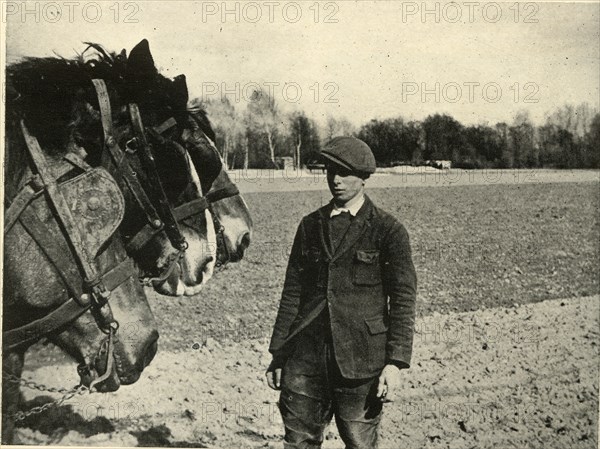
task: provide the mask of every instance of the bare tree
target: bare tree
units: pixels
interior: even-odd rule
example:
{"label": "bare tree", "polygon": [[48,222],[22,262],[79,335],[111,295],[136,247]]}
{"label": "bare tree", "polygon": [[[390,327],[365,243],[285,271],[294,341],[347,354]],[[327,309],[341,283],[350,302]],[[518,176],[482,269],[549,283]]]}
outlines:
{"label": "bare tree", "polygon": [[275,165],[276,139],[277,134],[285,132],[286,125],[284,117],[280,112],[273,97],[267,92],[263,90],[255,90],[252,95],[246,111],[246,121],[250,129],[265,134],[267,138],[270,154],[270,159],[273,165]]}
{"label": "bare tree", "polygon": [[334,118],[332,115],[328,116],[324,131],[324,135],[325,141],[331,140],[333,137],[340,136],[349,136],[357,134],[357,129],[347,118],[343,117],[339,118]]}
{"label": "bare tree", "polygon": [[570,104],[566,104],[558,108],[552,113],[547,115],[546,124],[556,126],[571,133],[575,136],[582,137],[589,131],[593,117],[598,112],[587,103],[582,103],[576,106]]}
{"label": "bare tree", "polygon": [[289,117],[290,129],[290,134],[294,147],[294,162],[297,169],[301,168],[302,164],[318,160],[321,147],[317,124],[302,111],[293,112]]}
{"label": "bare tree", "polygon": [[223,97],[219,100],[204,102],[204,106],[215,129],[218,138],[222,138],[222,144],[221,146],[223,158],[226,167],[231,167],[231,156],[234,152],[235,143],[245,132],[245,125],[242,118],[235,108],[233,104],[229,101],[227,97]]}

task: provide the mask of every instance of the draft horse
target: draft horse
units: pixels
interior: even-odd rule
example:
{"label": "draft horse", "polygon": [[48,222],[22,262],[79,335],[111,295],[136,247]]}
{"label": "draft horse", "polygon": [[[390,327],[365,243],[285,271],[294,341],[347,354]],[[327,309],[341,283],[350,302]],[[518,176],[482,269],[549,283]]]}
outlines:
{"label": "draft horse", "polygon": [[[38,137],[52,167],[59,166],[58,172],[51,170],[45,181],[61,186],[62,177],[78,177],[66,169],[72,166],[85,174],[100,165],[106,167],[117,180],[125,198],[124,219],[119,229],[123,244],[155,289],[164,294],[194,294],[210,277],[215,256],[214,232],[208,210],[214,211],[219,235],[218,264],[240,260],[250,241],[251,222],[247,207],[231,181],[201,198],[199,191],[200,181],[189,163],[187,152],[181,145],[196,126],[186,108],[187,88],[184,75],[169,81],[157,72],[146,40],[134,47],[128,59],[125,53],[108,55],[100,46],[89,44],[99,53],[95,59],[71,61],[55,58],[31,58],[8,68],[8,148],[5,176],[9,181],[4,204],[13,205],[22,188],[32,190],[23,215],[17,214],[11,225],[6,227],[5,259],[9,269],[5,271],[4,329],[11,331],[36,322],[67,304],[71,307],[82,298],[95,298],[94,293],[81,293],[88,287],[86,273],[74,273],[73,265],[80,268],[87,263],[75,253],[68,264],[61,264],[47,255],[49,242],[34,241],[25,226],[29,225],[27,207],[45,218],[45,227],[63,231],[76,227],[71,218],[60,216],[50,194],[45,214],[40,192],[48,190],[45,184],[35,187],[37,168],[22,163],[27,141]],[[132,361],[125,365],[120,344],[126,341],[135,347],[136,339],[117,339],[106,325],[97,327],[118,343],[102,340],[102,355],[109,350],[105,362],[91,350],[104,335],[98,333],[86,311],[71,320],[48,319],[44,334],[38,328],[34,335],[13,347],[5,347],[4,367],[18,381],[28,345],[44,335],[79,361],[82,381],[106,392],[137,380],[142,369],[155,356],[157,335],[153,318],[138,287],[124,296],[135,303],[123,303],[123,311],[130,310],[136,324],[136,334],[145,350],[130,350]],[[3,420],[16,409],[18,384],[5,381]],[[112,259],[126,260],[121,247],[101,242],[98,255],[117,254]],[[35,275],[33,266],[45,270],[43,286],[28,283]],[[56,240],[54,247],[73,249],[83,244]],[[239,217],[233,226],[222,226],[236,212]],[[194,166],[211,167],[195,155]],[[5,422],[3,435],[11,435],[12,425]],[[86,236],[100,235],[96,230],[83,229]],[[69,254],[62,251],[59,262],[69,259]],[[103,214],[115,217],[114,212],[100,208]],[[124,373],[128,365],[135,367],[137,371]],[[134,310],[140,303],[146,308],[138,313]],[[94,206],[98,208],[99,199],[90,197]],[[108,265],[100,263],[98,270],[102,271]],[[112,371],[113,357],[118,368]],[[22,313],[25,305],[32,313]],[[78,239],[68,234],[62,238]],[[100,179],[109,179],[104,172]],[[87,214],[92,206],[86,205]]]}
{"label": "draft horse", "polygon": [[[24,355],[29,346],[42,338],[46,338],[58,346],[77,361],[82,384],[100,391],[114,391],[122,384],[134,383],[157,352],[158,331],[143,289],[137,278],[138,271],[126,251],[117,229],[125,213],[125,200],[114,179],[104,168],[93,168],[74,154],[46,154],[21,118],[20,126],[23,145],[7,145],[5,200],[7,205],[4,230],[3,335],[3,415],[2,442],[12,443],[15,417],[18,411],[20,379],[24,363]],[[124,338],[118,327],[132,321],[136,322],[136,331]]]}

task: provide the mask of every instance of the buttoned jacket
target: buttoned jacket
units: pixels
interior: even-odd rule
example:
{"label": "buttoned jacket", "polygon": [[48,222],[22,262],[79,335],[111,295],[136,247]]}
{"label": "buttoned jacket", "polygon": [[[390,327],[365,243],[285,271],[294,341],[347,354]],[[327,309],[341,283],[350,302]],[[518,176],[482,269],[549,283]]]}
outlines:
{"label": "buttoned jacket", "polygon": [[380,209],[366,196],[365,202],[351,222],[337,249],[332,249],[329,235],[331,203],[303,218],[296,233],[289,260],[280,304],[269,349],[276,359],[284,359],[289,353],[295,337],[327,307],[328,311],[335,358],[343,376],[347,378],[365,378],[378,375],[387,362],[406,367],[410,366],[414,328],[416,291],[416,276],[412,259],[408,233],[402,224],[392,216]]}

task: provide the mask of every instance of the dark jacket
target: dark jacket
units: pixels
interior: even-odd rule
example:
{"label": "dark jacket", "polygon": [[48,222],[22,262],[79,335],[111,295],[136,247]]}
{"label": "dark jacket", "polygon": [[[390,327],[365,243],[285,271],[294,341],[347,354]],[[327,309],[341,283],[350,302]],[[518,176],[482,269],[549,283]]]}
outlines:
{"label": "dark jacket", "polygon": [[407,231],[395,218],[375,206],[367,196],[365,202],[352,221],[348,230],[336,251],[332,253],[329,238],[329,215],[333,205],[328,204],[302,219],[295,238],[289,260],[283,291],[269,350],[276,360],[284,360],[293,345],[293,338],[322,312],[324,307],[328,307],[334,351],[342,375],[347,378],[364,378],[376,376],[387,363],[394,363],[403,367],[410,367],[415,317],[416,279]]}

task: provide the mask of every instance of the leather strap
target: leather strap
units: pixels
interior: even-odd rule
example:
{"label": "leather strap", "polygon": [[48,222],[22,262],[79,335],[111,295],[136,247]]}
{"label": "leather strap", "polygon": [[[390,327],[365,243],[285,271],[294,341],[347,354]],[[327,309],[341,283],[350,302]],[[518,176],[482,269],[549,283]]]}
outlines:
{"label": "leather strap", "polygon": [[100,79],[91,79],[96,91],[100,109],[101,113],[101,119],[104,133],[105,141],[114,135],[113,131],[112,122],[112,115],[110,102],[110,98],[104,80]]}
{"label": "leather strap", "polygon": [[164,230],[174,248],[181,250],[188,246],[180,230],[177,222],[173,215],[173,212],[163,188],[161,181],[158,175],[150,147],[146,137],[138,105],[132,102],[129,106],[130,118],[136,137],[141,145],[137,152],[149,182],[148,183],[148,189],[150,193],[150,197],[155,200],[154,204],[158,211],[159,216],[162,218],[165,225]]}
{"label": "leather strap", "polygon": [[218,189],[210,191],[204,196],[209,203],[214,203],[226,198],[234,196],[239,194],[239,188],[234,184],[230,184],[225,187]]}
{"label": "leather strap", "polygon": [[178,221],[185,219],[203,212],[208,209],[210,204],[206,197],[200,197],[175,208],[174,213],[175,219]]}
{"label": "leather strap", "polygon": [[63,235],[56,235],[41,221],[36,213],[30,208],[23,210],[19,218],[20,223],[52,264],[63,281],[69,290],[69,294],[79,298],[83,292],[81,275],[72,254],[69,250]]}
{"label": "leather strap", "polygon": [[165,132],[167,130],[173,127],[177,124],[176,120],[172,117],[171,117],[161,124],[153,128],[156,133],[161,134]]}
{"label": "leather strap", "polygon": [[112,121],[112,115],[109,95],[104,80],[100,79],[92,79],[96,91],[101,114],[101,118],[104,135],[104,141],[105,147],[108,151],[103,152],[102,159],[102,165],[108,168],[112,161],[117,169],[115,174],[113,170],[110,170],[114,177],[118,177],[122,180],[144,212],[149,223],[159,223],[161,220],[154,206],[148,197],[144,189],[141,185],[135,173],[115,139],[113,132]]}
{"label": "leather strap", "polygon": [[[64,303],[44,317],[27,324],[18,328],[3,332],[2,337],[3,351],[10,351],[22,346],[26,346],[34,343],[41,338],[58,330],[64,325],[73,321],[78,318],[91,308],[92,304],[87,295],[83,295],[77,300],[71,297]],[[132,277],[135,269],[133,259],[127,258],[118,265],[102,276],[105,287],[112,291],[116,289],[128,279]],[[87,302],[83,301],[88,298]]]}
{"label": "leather strap", "polygon": [[42,190],[36,190],[31,181],[23,187],[17,194],[8,208],[5,212],[4,219],[4,235],[8,234],[14,224],[19,218],[23,211],[25,210],[32,200],[39,196],[42,192]]}
{"label": "leather strap", "polygon": [[68,204],[60,190],[56,181],[51,174],[44,155],[36,138],[30,134],[23,120],[21,120],[21,127],[24,138],[35,166],[42,181],[46,188],[46,192],[51,203],[57,212],[57,220],[62,226],[71,243],[74,256],[82,270],[86,281],[90,281],[96,284],[98,276],[95,267],[89,262],[95,255],[89,255],[86,250]]}
{"label": "leather strap", "polygon": [[10,351],[22,346],[26,346],[34,343],[46,335],[56,331],[66,324],[78,318],[91,307],[91,301],[84,306],[80,304],[72,297],[52,312],[41,319],[36,320],[18,328],[3,332],[2,337],[2,344],[4,353]]}
{"label": "leather strap", "polygon": [[130,278],[132,278],[134,273],[137,273],[136,266],[132,258],[127,257],[116,266],[104,274],[102,277],[105,287],[111,291],[117,288]]}
{"label": "leather strap", "polygon": [[92,169],[92,167],[88,164],[80,157],[77,155],[73,153],[67,153],[63,158],[69,162],[74,166],[82,170],[82,171],[86,171]]}
{"label": "leather strap", "polygon": [[[185,219],[203,212],[209,208],[209,204],[205,197],[200,197],[175,208],[173,212],[174,219],[178,222]],[[126,247],[127,251],[134,253],[140,250],[156,235],[164,228],[154,228],[151,224],[147,224],[127,243]]]}
{"label": "leather strap", "polygon": [[[222,188],[209,192],[206,196],[195,199],[179,206],[173,210],[174,219],[178,222],[195,215],[201,213],[210,208],[211,204],[239,194],[239,190],[236,185],[232,184]],[[134,253],[141,250],[150,240],[162,230],[162,227],[157,229],[147,223],[128,243],[126,247],[127,251]]]}

